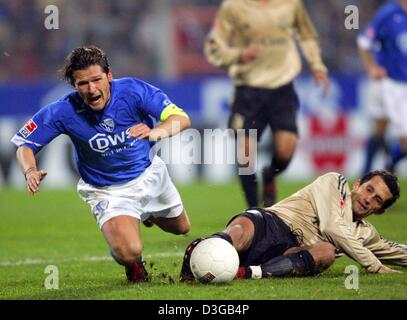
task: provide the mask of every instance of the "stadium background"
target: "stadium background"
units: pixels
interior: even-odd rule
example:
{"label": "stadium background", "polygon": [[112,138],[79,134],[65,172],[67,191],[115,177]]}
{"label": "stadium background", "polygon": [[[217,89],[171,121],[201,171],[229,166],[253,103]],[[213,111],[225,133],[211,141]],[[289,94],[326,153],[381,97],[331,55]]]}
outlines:
{"label": "stadium background", "polygon": [[[191,115],[194,129],[225,128],[227,119],[227,103],[232,88],[225,74],[209,66],[202,55],[202,43],[220,1],[118,0],[0,0],[0,299],[130,299],[181,300],[246,299],[251,300],[308,299],[407,299],[406,274],[369,275],[361,268],[359,289],[347,289],[345,268],[356,263],[345,256],[318,277],[252,281],[237,281],[225,286],[184,285],[176,281],[185,247],[195,238],[221,230],[231,217],[246,207],[232,165],[169,165],[191,219],[193,227],[188,235],[179,237],[163,232],[157,228],[142,228],[144,250],[143,255],[153,282],[142,285],[130,285],[126,283],[122,268],[112,260],[103,237],[93,219],[88,206],[80,200],[73,185],[77,178],[73,164],[69,141],[64,137],[46,147],[39,155],[41,168],[47,169],[49,173],[43,184],[49,187],[31,198],[24,189],[24,180],[15,161],[15,148],[10,142],[11,137],[33,113],[71,88],[61,82],[56,71],[67,54],[76,46],[93,43],[104,48],[109,56],[115,77],[135,76],[148,80],[165,90],[171,98]],[[356,49],[355,38],[358,30],[345,30],[345,5],[357,5],[359,9],[360,27],[364,26],[373,13],[384,0],[303,0],[321,37],[324,60],[329,68],[332,81],[330,95],[324,100],[320,91],[316,90],[306,66],[296,84],[302,100],[300,118],[301,141],[293,163],[280,179],[278,198],[288,196],[310,181],[316,174],[330,170],[337,170],[355,178],[361,170],[364,145],[370,124],[365,104],[366,94],[366,78]],[[385,217],[368,217],[384,237],[402,243],[407,243],[406,202],[403,197]],[[59,11],[59,30],[47,30],[44,26],[46,4],[58,5]],[[48,290],[45,286],[49,264],[59,267],[59,290]],[[144,301],[132,310],[157,311]],[[407,174],[405,161],[399,169],[399,174]],[[264,155],[267,144],[265,139],[260,153]],[[13,314],[25,308],[13,306]],[[406,190],[407,180],[403,179],[401,189]],[[374,166],[382,166],[382,157]],[[180,150],[172,150],[171,154],[178,154]],[[221,143],[214,148],[223,149]]]}
{"label": "stadium background", "polygon": [[[72,89],[59,80],[58,70],[67,54],[75,47],[85,44],[94,44],[106,49],[115,77],[136,76],[151,82],[164,90],[176,104],[185,109],[192,117],[193,127],[201,132],[205,128],[226,128],[229,100],[232,90],[231,84],[225,73],[210,66],[202,55],[203,40],[209,29],[220,1],[198,0],[192,1],[168,0],[152,1],[116,0],[101,0],[71,1],[63,0],[45,1],[1,0],[0,8],[0,185],[23,186],[24,181],[14,157],[15,148],[9,141],[11,137],[39,108]],[[320,173],[332,170],[344,172],[347,176],[356,177],[361,172],[365,140],[370,128],[370,122],[366,107],[366,77],[357,52],[355,38],[358,30],[347,30],[344,25],[346,5],[356,4],[359,9],[359,27],[363,28],[376,9],[386,1],[374,0],[343,1],[334,0],[318,1],[304,0],[305,4],[320,35],[323,57],[329,69],[332,82],[329,95],[323,99],[321,90],[316,89],[306,65],[296,83],[301,100],[299,120],[301,138],[296,155],[287,172],[280,179],[295,180],[307,180]],[[40,154],[40,167],[47,168],[49,174],[43,185],[53,187],[66,187],[77,180],[76,170],[72,162],[72,151],[67,137],[59,137],[60,142],[49,145]],[[211,183],[221,183],[235,179],[234,166],[229,164],[193,165],[168,163],[173,179],[180,184],[192,183],[200,178]],[[45,15],[44,8],[49,4],[55,4],[59,10],[59,30],[47,30],[44,26]],[[224,148],[221,140],[210,146],[202,135],[201,143],[202,153],[209,152],[220,153]],[[267,151],[270,135],[266,135],[260,146],[259,167],[268,158]],[[373,164],[379,168],[384,162],[383,156]],[[402,163],[399,170],[401,174],[406,173],[406,163]],[[181,148],[171,153],[185,152]]]}

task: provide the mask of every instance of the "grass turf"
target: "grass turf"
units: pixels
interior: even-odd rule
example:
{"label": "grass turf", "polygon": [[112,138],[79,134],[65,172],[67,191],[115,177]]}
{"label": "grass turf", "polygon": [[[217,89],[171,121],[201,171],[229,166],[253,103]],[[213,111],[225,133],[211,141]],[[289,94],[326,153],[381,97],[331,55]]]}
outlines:
{"label": "grass turf", "polygon": [[[233,282],[225,285],[180,284],[177,280],[184,250],[187,244],[198,236],[206,236],[223,229],[226,222],[234,215],[240,212],[245,206],[238,184],[216,185],[199,183],[179,188],[193,226],[188,236],[176,236],[162,232],[155,227],[148,229],[142,226],[142,237],[144,244],[144,256],[152,279],[151,283],[135,285],[126,283],[122,267],[114,263],[108,256],[108,249],[87,205],[81,201],[73,188],[69,190],[43,190],[33,197],[22,191],[5,189],[0,190],[0,299],[130,299],[179,300],[243,299],[250,300],[311,299],[407,299],[407,270],[400,274],[368,274],[355,262],[345,257],[338,259],[332,267],[317,277],[309,278],[271,279]],[[386,238],[407,244],[407,220],[404,216],[407,208],[407,201],[404,194],[397,204],[384,216],[373,217],[369,219]],[[348,265],[359,266],[359,290],[346,290],[344,269]],[[57,265],[59,273],[59,290],[46,290],[44,285],[47,275],[44,269],[49,265]],[[287,196],[306,183],[279,183],[279,197]],[[407,181],[402,181],[402,190],[407,186]]]}

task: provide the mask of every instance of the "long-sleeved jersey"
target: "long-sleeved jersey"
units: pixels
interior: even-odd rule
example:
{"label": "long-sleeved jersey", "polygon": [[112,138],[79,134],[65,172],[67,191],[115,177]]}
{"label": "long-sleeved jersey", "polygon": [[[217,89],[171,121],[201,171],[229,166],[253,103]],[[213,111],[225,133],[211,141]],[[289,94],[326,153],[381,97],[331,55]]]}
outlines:
{"label": "long-sleeved jersey", "polygon": [[[306,59],[313,70],[327,70],[321,58],[318,36],[304,8],[301,0],[271,0],[267,1],[253,0],[225,0],[219,10],[212,28],[205,42],[205,54],[210,63],[218,67],[226,68],[235,85],[244,85],[262,88],[276,88],[291,82],[301,70],[301,59],[295,43],[294,34],[297,34],[299,42]],[[238,61],[243,48],[254,47],[257,55],[255,59],[243,64]]]}
{"label": "long-sleeved jersey", "polygon": [[321,241],[328,241],[336,247],[338,255],[345,254],[359,263],[370,272],[377,272],[382,265],[381,261],[399,265],[407,266],[407,246],[399,244],[383,239],[372,225],[365,221],[353,221],[353,216],[350,189],[346,178],[337,173],[328,173],[318,178],[312,183],[289,197],[266,209],[274,212],[288,225],[293,229],[302,234],[304,245],[311,245]]}

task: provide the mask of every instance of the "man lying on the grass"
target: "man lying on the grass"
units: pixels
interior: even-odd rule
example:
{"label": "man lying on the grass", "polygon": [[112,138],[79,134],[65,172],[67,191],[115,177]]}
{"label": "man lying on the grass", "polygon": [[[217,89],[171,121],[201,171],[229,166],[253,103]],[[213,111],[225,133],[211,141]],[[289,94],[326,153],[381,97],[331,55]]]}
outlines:
{"label": "man lying on the grass", "polygon": [[[287,198],[268,208],[251,208],[232,218],[223,232],[216,233],[211,237],[219,237],[229,242],[236,248],[240,258],[240,266],[236,278],[257,279],[271,277],[294,276],[309,276],[318,274],[333,264],[335,257],[345,254],[359,263],[369,272],[376,273],[399,272],[381,264],[386,263],[407,266],[407,246],[402,245],[383,239],[372,225],[362,219],[372,214],[381,214],[399,198],[400,192],[397,177],[388,171],[372,171],[355,182],[352,191],[343,175],[336,173],[329,173],[319,177],[312,183]],[[194,248],[203,238],[192,241],[186,250],[179,281],[190,282],[194,279],[189,266],[190,255]]]}

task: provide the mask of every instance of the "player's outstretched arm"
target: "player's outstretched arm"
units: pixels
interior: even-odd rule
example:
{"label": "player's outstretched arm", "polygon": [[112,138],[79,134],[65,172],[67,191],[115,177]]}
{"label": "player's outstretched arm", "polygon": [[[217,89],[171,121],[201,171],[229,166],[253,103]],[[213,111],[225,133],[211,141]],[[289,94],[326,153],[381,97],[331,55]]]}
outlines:
{"label": "player's outstretched arm", "polygon": [[170,137],[189,127],[191,123],[187,115],[179,115],[175,114],[168,117],[168,118],[156,127],[152,129],[146,125],[141,123],[136,125],[131,128],[129,132],[129,136],[135,137],[141,139],[147,139],[151,141],[157,141],[167,137]]}
{"label": "player's outstretched arm", "polygon": [[16,156],[21,168],[27,182],[27,188],[29,192],[33,195],[40,190],[40,184],[47,174],[47,172],[43,170],[37,170],[36,161],[34,153],[30,148],[24,146],[17,149]]}
{"label": "player's outstretched arm", "polygon": [[149,141],[157,141],[164,138],[173,136],[174,135],[189,127],[190,127],[191,123],[189,117],[185,115],[173,114],[160,124],[151,131],[149,135]]}

